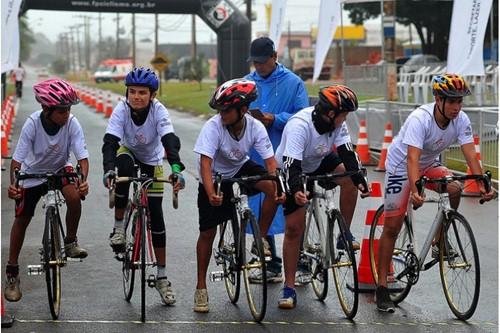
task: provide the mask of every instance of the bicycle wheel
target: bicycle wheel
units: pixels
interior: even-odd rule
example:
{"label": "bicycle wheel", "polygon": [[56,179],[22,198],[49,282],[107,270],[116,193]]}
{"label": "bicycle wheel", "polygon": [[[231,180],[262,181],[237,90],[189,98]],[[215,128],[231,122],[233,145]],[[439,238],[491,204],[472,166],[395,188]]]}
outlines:
{"label": "bicycle wheel", "polygon": [[141,271],[141,321],[145,323],[146,317],[146,287],[147,283],[146,276],[146,264],[147,260],[146,243],[147,242],[146,235],[147,230],[145,208],[139,208],[138,210],[137,223],[136,227],[140,227],[140,239],[141,265],[140,263]]}
{"label": "bicycle wheel", "polygon": [[334,210],[331,217],[328,222],[327,231],[328,243],[330,246],[330,262],[339,301],[343,311],[348,319],[353,319],[357,313],[358,303],[358,284],[356,260],[351,240],[347,236],[349,232],[344,219],[338,210]]}
{"label": "bicycle wheel", "polygon": [[[397,239],[396,240],[389,272],[388,275],[388,286],[391,296],[392,301],[397,304],[403,301],[409,293],[412,286],[408,278],[408,275],[404,275],[398,278],[397,277],[407,268],[406,263],[406,258],[409,251],[408,249],[413,236],[407,215],[405,216],[403,224]],[[371,223],[369,243],[369,253],[371,269],[374,281],[378,284],[378,271],[377,273],[379,240],[382,234],[384,217],[384,205],[382,204],[377,210]]]}
{"label": "bicycle wheel", "polygon": [[[258,322],[262,321],[265,315],[267,303],[267,280],[265,259],[262,240],[259,227],[252,212],[248,211],[241,225],[243,231],[246,230],[246,226],[249,225],[252,233],[241,235],[242,245],[242,262],[243,274],[248,303],[253,317]],[[262,281],[257,284],[250,282],[250,276],[260,276]]]}
{"label": "bicycle wheel", "polygon": [[462,320],[467,320],[473,315],[478,304],[480,288],[480,267],[478,250],[472,230],[468,222],[462,215],[457,212],[450,212],[447,219],[445,221],[440,240],[439,263],[441,280],[444,293],[449,306],[456,317]]}
{"label": "bicycle wheel", "polygon": [[324,246],[325,242],[325,232],[324,227],[326,224],[327,219],[324,208],[324,200],[318,198],[314,198],[311,205],[307,208],[306,215],[306,227],[304,235],[303,250],[305,256],[311,260],[311,269],[312,277],[311,284],[318,300],[324,301],[328,292],[328,268],[326,265]]}
{"label": "bicycle wheel", "polygon": [[220,227],[220,240],[218,246],[219,255],[222,260],[222,264],[223,270],[225,287],[230,301],[234,304],[238,301],[240,292],[240,271],[237,260],[237,241],[239,232],[237,223],[234,219],[224,222]]}
{"label": "bicycle wheel", "polygon": [[122,268],[122,273],[123,287],[125,299],[129,302],[133,294],[135,277],[136,266],[134,264],[134,256],[133,258],[134,250],[135,216],[135,210],[132,211],[131,204],[129,201],[124,215],[125,219],[125,223],[124,227],[125,233],[125,251],[123,255]]}
{"label": "bicycle wheel", "polygon": [[55,207],[48,207],[46,211],[46,220],[43,241],[43,256],[49,307],[52,317],[54,320],[58,318],[60,312],[61,298],[61,276],[60,267],[58,263],[61,259],[61,243],[58,218]]}

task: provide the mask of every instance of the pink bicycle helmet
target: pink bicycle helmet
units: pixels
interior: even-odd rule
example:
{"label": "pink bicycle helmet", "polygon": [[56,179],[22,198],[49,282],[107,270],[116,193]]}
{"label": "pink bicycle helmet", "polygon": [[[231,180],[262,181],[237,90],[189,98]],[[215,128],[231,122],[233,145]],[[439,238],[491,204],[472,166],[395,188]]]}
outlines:
{"label": "pink bicycle helmet", "polygon": [[36,100],[41,104],[48,107],[67,107],[78,104],[80,100],[76,92],[72,86],[67,82],[63,80],[59,79],[49,79],[38,83],[33,86],[34,91]]}

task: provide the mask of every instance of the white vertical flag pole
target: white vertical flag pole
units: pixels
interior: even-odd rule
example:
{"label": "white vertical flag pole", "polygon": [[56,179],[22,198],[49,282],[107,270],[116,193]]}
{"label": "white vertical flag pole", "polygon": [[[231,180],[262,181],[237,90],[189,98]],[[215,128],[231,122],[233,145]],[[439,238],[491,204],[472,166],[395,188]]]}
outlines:
{"label": "white vertical flag pole", "polygon": [[341,14],[340,7],[340,0],[322,0],[320,6],[318,33],[316,43],[315,60],[313,78],[314,83],[320,75],[323,64],[326,57],[332,41],[334,32],[339,23]]}

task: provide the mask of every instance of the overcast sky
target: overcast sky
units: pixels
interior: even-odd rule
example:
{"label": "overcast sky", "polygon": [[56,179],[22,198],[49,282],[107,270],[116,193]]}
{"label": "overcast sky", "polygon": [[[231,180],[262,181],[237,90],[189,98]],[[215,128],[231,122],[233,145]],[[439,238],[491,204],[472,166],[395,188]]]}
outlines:
{"label": "overcast sky", "polygon": [[[56,41],[59,33],[69,31],[69,26],[84,22],[80,15],[88,15],[96,19],[92,20],[91,35],[93,39],[98,37],[98,25],[97,21],[98,13],[92,12],[77,12],[55,11],[29,10],[27,15],[30,26],[36,32],[42,32],[52,41]],[[291,20],[291,31],[309,31],[312,25],[316,25],[318,19],[320,0],[288,0],[288,5],[286,11],[286,21]],[[159,37],[159,43],[175,42],[191,42],[191,20],[190,15],[178,15],[160,14],[159,19],[160,32]],[[153,14],[136,14],[136,36],[137,40],[148,38],[154,39],[154,23]],[[252,31],[254,37],[256,32],[267,31],[265,9],[264,5],[272,0],[255,0],[253,8],[257,13],[257,21],[252,21]],[[217,36],[201,19],[197,18],[197,43],[215,42]],[[115,36],[116,32],[115,13],[102,13],[102,36]],[[121,37],[131,37],[131,14],[120,14],[120,22],[126,33]],[[243,3],[243,0],[231,0],[237,6]],[[344,24],[349,24],[349,19],[345,18]],[[84,29],[80,29],[81,37]],[[244,6],[240,7],[244,10]]]}

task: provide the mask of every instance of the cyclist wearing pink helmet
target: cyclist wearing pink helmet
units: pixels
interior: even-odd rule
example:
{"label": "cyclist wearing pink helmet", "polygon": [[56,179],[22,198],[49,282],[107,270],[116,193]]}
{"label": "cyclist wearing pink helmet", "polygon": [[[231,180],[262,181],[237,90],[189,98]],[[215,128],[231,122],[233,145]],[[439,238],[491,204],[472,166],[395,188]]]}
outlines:
{"label": "cyclist wearing pink helmet", "polygon": [[41,197],[47,193],[47,185],[43,180],[33,179],[26,179],[17,189],[15,185],[15,170],[19,169],[25,173],[74,172],[69,156],[72,151],[81,168],[83,176],[82,182],[72,178],[62,179],[58,185],[65,199],[67,207],[66,222],[67,234],[64,240],[67,257],[78,258],[83,258],[87,257],[87,251],[78,245],[76,236],[81,213],[81,198],[88,194],[89,187],[87,182],[88,168],[88,153],[82,129],[78,121],[70,112],[71,106],[78,103],[79,99],[73,87],[68,83],[59,79],[50,79],[33,85],[36,100],[41,104],[42,109],[31,114],[26,121],[22,129],[12,160],[10,168],[10,185],[8,191],[9,198],[16,200],[15,219],[11,230],[9,256],[6,271],[7,277],[4,295],[8,301],[17,301],[21,298],[18,259],[22,246],[26,229],[33,216],[37,204]]}

